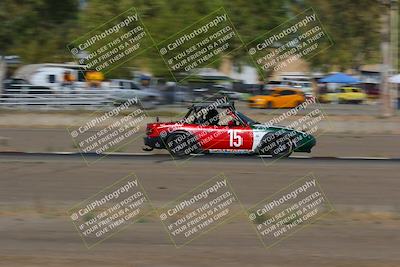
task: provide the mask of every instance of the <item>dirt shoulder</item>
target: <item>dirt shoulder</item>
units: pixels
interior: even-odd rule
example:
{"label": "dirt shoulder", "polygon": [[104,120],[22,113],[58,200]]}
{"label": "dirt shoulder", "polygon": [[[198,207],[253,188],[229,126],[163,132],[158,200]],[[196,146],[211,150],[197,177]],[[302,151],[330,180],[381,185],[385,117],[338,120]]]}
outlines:
{"label": "dirt shoulder", "polygon": [[[227,161],[206,162],[192,161],[178,169],[173,162],[136,161],[128,160],[117,161],[105,160],[90,167],[86,166],[81,159],[73,160],[28,161],[3,159],[0,163],[0,171],[5,174],[0,181],[0,262],[5,266],[179,266],[287,266],[306,267],[337,266],[341,267],[354,266],[382,267],[399,266],[400,256],[398,252],[399,232],[399,201],[397,189],[400,181],[393,174],[399,171],[399,165],[388,163],[358,163],[354,164],[317,162],[304,163],[280,162],[267,167],[260,161],[243,164]],[[173,245],[161,223],[153,216],[132,225],[109,239],[89,250],[84,245],[66,212],[69,208],[108,186],[128,173],[133,171],[138,175],[152,202],[158,207],[164,205],[215,175],[217,170],[224,171],[241,201],[247,208],[278,191],[310,171],[314,173],[336,211],[305,227],[268,250],[263,247],[254,230],[244,217],[238,217],[178,249]]]}
{"label": "dirt shoulder", "polygon": [[[58,128],[79,127],[89,120],[104,114],[104,112],[86,111],[20,111],[12,110],[6,111],[2,110],[0,113],[0,128]],[[318,131],[323,133],[360,134],[400,134],[400,116],[396,116],[389,118],[382,118],[377,116],[367,115],[325,115],[323,120],[318,123]],[[186,109],[163,110],[158,110],[146,111],[147,116],[141,123],[142,125],[156,121],[156,117],[159,117],[160,121],[177,121],[184,116]],[[253,110],[248,109],[246,115],[262,123],[270,121],[285,111]],[[292,122],[299,119],[303,115],[296,115],[284,120],[281,124],[288,125]],[[121,116],[108,119],[104,125],[110,124],[121,118]]]}

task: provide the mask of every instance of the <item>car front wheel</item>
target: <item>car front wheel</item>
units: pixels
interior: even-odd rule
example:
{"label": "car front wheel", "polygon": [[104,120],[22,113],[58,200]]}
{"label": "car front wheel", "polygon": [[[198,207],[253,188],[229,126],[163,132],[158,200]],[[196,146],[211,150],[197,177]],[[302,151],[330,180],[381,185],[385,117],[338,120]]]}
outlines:
{"label": "car front wheel", "polygon": [[265,105],[267,109],[272,109],[273,107],[273,105],[271,101],[269,101],[269,103],[268,101],[266,105]]}
{"label": "car front wheel", "polygon": [[292,154],[293,150],[293,143],[290,139],[288,135],[284,133],[275,132],[271,132],[271,133],[266,134],[263,138],[259,146],[258,153],[264,155],[270,155],[274,158],[280,158],[284,157],[286,158],[290,156]]}

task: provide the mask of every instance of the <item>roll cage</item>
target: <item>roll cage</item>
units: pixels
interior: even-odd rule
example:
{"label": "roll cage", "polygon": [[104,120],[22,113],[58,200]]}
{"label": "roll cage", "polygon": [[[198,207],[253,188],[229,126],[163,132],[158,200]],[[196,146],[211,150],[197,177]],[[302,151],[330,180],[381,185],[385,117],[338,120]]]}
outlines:
{"label": "roll cage", "polygon": [[229,114],[239,122],[241,126],[247,126],[258,123],[257,122],[249,118],[243,114],[237,111],[235,108],[234,102],[217,103],[215,102],[205,102],[201,103],[197,103],[190,106],[188,111],[182,120],[186,122],[193,120],[193,124],[200,124],[204,123],[204,119],[201,119],[201,117],[207,114],[211,110],[219,110],[223,109],[228,110],[228,114]]}

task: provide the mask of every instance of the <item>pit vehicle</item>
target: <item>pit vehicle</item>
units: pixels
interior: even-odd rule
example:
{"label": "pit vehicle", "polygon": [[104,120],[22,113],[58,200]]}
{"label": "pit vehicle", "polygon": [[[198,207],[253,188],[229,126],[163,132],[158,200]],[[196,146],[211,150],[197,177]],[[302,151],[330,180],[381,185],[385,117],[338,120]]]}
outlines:
{"label": "pit vehicle", "polygon": [[299,105],[304,102],[306,98],[304,94],[301,90],[297,89],[287,88],[276,88],[265,92],[265,95],[257,95],[249,98],[249,107],[258,108],[293,108]]}
{"label": "pit vehicle", "polygon": [[287,157],[293,152],[306,152],[310,153],[312,148],[316,143],[315,138],[311,135],[304,132],[282,126],[262,124],[251,119],[235,109],[234,102],[218,102],[193,104],[182,120],[175,122],[159,122],[147,124],[146,133],[144,140],[145,147],[142,150],[149,151],[156,149],[167,149],[173,157],[184,157],[191,154],[206,153],[260,154],[263,155],[272,155],[272,157]]}
{"label": "pit vehicle", "polygon": [[343,103],[341,104],[349,103],[360,104],[367,100],[367,96],[361,88],[344,86],[336,90],[336,92],[332,93],[321,94],[319,98],[321,103],[329,103],[334,102]]}

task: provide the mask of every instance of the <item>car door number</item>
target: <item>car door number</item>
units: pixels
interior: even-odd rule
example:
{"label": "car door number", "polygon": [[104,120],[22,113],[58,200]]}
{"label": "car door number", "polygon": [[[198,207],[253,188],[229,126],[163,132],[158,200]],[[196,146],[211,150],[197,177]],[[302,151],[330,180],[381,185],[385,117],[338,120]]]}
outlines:
{"label": "car door number", "polygon": [[230,138],[230,147],[238,147],[242,146],[243,142],[243,137],[239,135],[239,131],[237,130],[228,130],[228,131]]}

